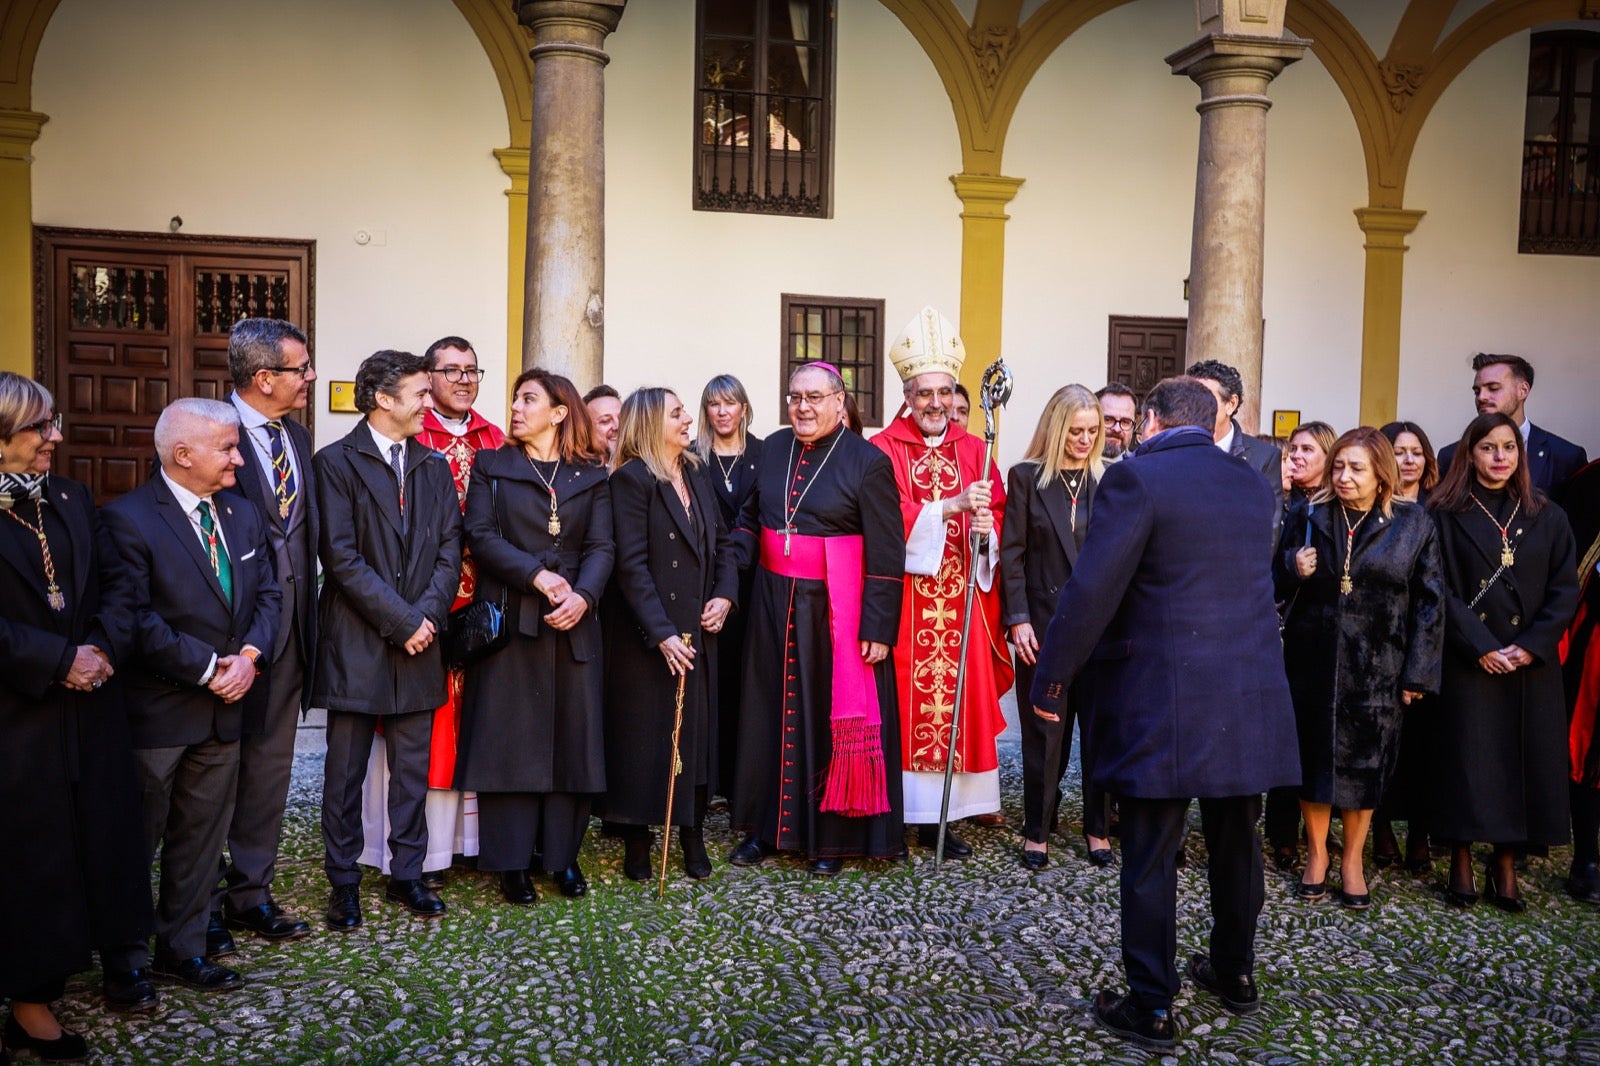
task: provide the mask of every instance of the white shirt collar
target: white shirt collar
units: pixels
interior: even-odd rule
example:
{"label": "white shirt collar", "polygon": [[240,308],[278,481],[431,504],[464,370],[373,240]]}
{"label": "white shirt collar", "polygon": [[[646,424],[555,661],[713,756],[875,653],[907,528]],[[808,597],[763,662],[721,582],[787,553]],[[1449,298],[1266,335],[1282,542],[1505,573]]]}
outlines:
{"label": "white shirt collar", "polygon": [[193,514],[203,498],[209,500],[209,497],[201,497],[174,481],[163,468],[160,473],[169,488],[186,515]]}
{"label": "white shirt collar", "polygon": [[228,396],[240,417],[242,426],[247,432],[264,426],[272,420],[248,403],[242,400],[237,389]]}
{"label": "white shirt collar", "polygon": [[1520,430],[1522,438],[1525,444],[1529,441],[1532,427],[1531,420],[1525,418],[1520,425]]}
{"label": "white shirt collar", "polygon": [[405,448],[406,441],[395,441],[378,431],[369,420],[367,426],[378,449],[380,456],[388,463],[392,447],[397,444],[402,445],[402,462],[404,462]]}
{"label": "white shirt collar", "polygon": [[1215,442],[1218,447],[1225,452],[1231,453],[1231,447],[1236,431],[1231,422],[1228,431],[1222,439]]}

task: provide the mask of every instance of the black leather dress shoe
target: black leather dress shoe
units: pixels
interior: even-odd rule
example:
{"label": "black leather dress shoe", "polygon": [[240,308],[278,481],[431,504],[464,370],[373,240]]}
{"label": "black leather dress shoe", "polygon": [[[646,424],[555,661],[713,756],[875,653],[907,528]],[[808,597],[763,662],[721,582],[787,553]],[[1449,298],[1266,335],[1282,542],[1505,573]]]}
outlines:
{"label": "black leather dress shoe", "polygon": [[209,919],[206,935],[205,958],[219,958],[237,953],[237,947],[234,939],[220,915],[212,914]]}
{"label": "black leather dress shoe", "polygon": [[819,858],[808,862],[808,872],[815,877],[835,877],[843,870],[843,860],[836,858]]}
{"label": "black leather dress shoe", "polygon": [[433,890],[427,887],[418,879],[397,879],[391,878],[385,890],[385,899],[398,903],[412,914],[423,918],[434,918],[443,915],[447,909],[445,904]]}
{"label": "black leather dress shoe", "polygon": [[1047,850],[1032,850],[1024,848],[1021,853],[1021,861],[1023,866],[1030,871],[1038,871],[1049,867],[1049,856]]}
{"label": "black leather dress shoe", "polygon": [[105,1009],[120,1013],[130,1013],[153,1009],[158,1003],[159,997],[147,971],[140,968],[128,971],[106,971],[103,980],[102,989]]}
{"label": "black leather dress shoe", "polygon": [[1119,995],[1104,989],[1095,997],[1094,1012],[1096,1020],[1108,1030],[1149,1050],[1163,1051],[1176,1049],[1178,1027],[1169,1010],[1143,1009],[1134,1004],[1131,995]]}
{"label": "black leather dress shoe", "polygon": [[309,935],[311,930],[308,923],[285,916],[275,902],[268,903],[228,916],[227,924],[230,928],[247,930],[267,940],[280,940],[297,938]]}
{"label": "black leather dress shoe", "polygon": [[1298,852],[1294,846],[1283,846],[1273,848],[1272,859],[1274,867],[1281,872],[1291,872],[1298,863]]}
{"label": "black leather dress shoe", "polygon": [[1600,904],[1600,864],[1594,863],[1574,864],[1571,868],[1565,886],[1569,896],[1578,901],[1591,904]]}
{"label": "black leather dress shoe", "polygon": [[[961,859],[970,857],[973,853],[971,846],[947,827],[945,832],[944,857]],[[920,846],[931,849],[935,849],[938,838],[938,825],[924,825],[918,827],[918,842]]]}
{"label": "black leather dress shoe", "polygon": [[446,886],[446,873],[442,870],[435,871],[424,871],[421,877],[422,883],[431,890],[438,891]]}
{"label": "black leather dress shoe", "polygon": [[525,870],[514,870],[501,872],[501,893],[506,902],[516,905],[528,905],[537,901],[537,894]]}
{"label": "black leather dress shoe", "polygon": [[[652,834],[647,828],[642,831],[616,834],[625,836],[625,851],[623,865],[624,874],[629,879],[636,882],[648,882],[652,876],[651,865]],[[643,827],[628,827],[632,829]]]}
{"label": "black leather dress shoe", "polygon": [[773,854],[773,850],[755,836],[751,835],[747,837],[733,849],[729,856],[729,862],[733,865],[743,867],[752,867],[760,865],[767,856]]}
{"label": "black leather dress shoe", "polygon": [[559,892],[566,898],[577,898],[586,895],[588,887],[586,879],[579,866],[575,863],[565,869],[552,874],[552,879]]}
{"label": "black leather dress shoe", "polygon": [[9,1050],[30,1052],[36,1057],[46,1061],[65,1062],[81,1061],[87,1057],[87,1046],[83,1037],[63,1028],[59,1037],[48,1040],[32,1036],[21,1026],[13,1015],[7,1018],[3,1032],[3,1044]]}
{"label": "black leather dress shoe", "polygon": [[363,922],[360,906],[358,884],[334,886],[330,893],[330,901],[324,916],[329,929],[340,932],[350,932],[359,928]]}
{"label": "black leather dress shoe", "polygon": [[679,829],[679,836],[685,872],[687,876],[694,880],[704,880],[712,875],[712,867],[705,848],[702,829]]}
{"label": "black leather dress shoe", "polygon": [[165,982],[176,983],[201,991],[216,992],[233,990],[242,987],[244,982],[240,974],[202,957],[184,959],[156,959],[152,962],[151,973],[157,979]]}
{"label": "black leather dress shoe", "polygon": [[1202,954],[1193,954],[1188,965],[1188,974],[1195,985],[1217,995],[1229,1011],[1236,1014],[1247,1014],[1257,1012],[1260,1006],[1259,995],[1252,979],[1249,975],[1225,978],[1218,974],[1210,957]]}

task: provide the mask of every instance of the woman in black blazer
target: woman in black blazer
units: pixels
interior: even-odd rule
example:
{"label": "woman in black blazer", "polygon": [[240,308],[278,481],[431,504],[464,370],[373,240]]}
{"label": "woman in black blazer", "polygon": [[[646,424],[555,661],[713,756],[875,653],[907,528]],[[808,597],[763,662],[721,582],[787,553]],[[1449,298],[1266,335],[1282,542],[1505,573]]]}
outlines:
{"label": "woman in black blazer", "polygon": [[139,787],[115,667],[131,649],[132,599],[114,567],[100,572],[92,499],[87,486],[49,474],[55,448],[63,440],[50,393],[31,379],[0,371],[0,676],[0,840],[4,840],[8,871],[0,880],[0,995],[12,1003],[0,1044],[50,1060],[82,1058],[87,1051],[84,1038],[60,1027],[48,1004],[62,995],[67,976],[90,968],[92,948],[101,950],[107,1007],[114,1010],[148,1009],[156,1004],[156,994],[143,970],[151,920],[149,865],[143,850]]}
{"label": "woman in black blazer", "polygon": [[[754,493],[764,442],[748,430],[753,412],[745,388],[738,378],[724,373],[709,380],[702,391],[696,449],[703,462],[726,529],[731,532],[747,499]],[[732,787],[742,689],[745,630],[745,612],[731,611],[718,636],[718,692],[717,707],[718,775],[714,791],[727,795]],[[738,604],[749,604],[756,564],[754,559],[740,572]]]}
{"label": "woman in black blazer", "polygon": [[478,567],[477,600],[504,601],[511,637],[508,646],[467,669],[455,787],[479,793],[479,870],[499,872],[506,901],[524,905],[537,899],[527,873],[537,854],[563,895],[576,898],[588,890],[577,860],[594,801],[606,788],[601,708],[603,668],[601,629],[596,611],[613,565],[612,515],[602,446],[596,441],[585,405],[568,379],[538,368],[523,372],[514,385],[509,438],[499,450],[478,452],[466,503],[465,538]]}
{"label": "woman in black blazer", "polygon": [[[1104,429],[1099,403],[1092,392],[1080,384],[1060,388],[1047,403],[1023,460],[1009,470],[1007,486],[1007,519],[1002,533],[1001,560],[1003,621],[1015,650],[1018,694],[1031,690],[1038,649],[1054,611],[1059,592],[1070,576],[1087,529],[1095,488],[1103,468]],[[1086,848],[1091,862],[1103,868],[1115,862],[1108,837],[1109,797],[1090,783],[1088,745],[1084,742],[1082,694],[1074,687],[1061,722],[1052,724],[1027,711],[1019,715],[1023,758],[1024,818],[1022,863],[1034,871],[1048,866],[1047,837],[1056,828],[1061,783],[1070,755],[1071,715],[1078,715],[1083,762],[1084,826]]]}
{"label": "woman in black blazer", "polygon": [[1486,870],[1485,896],[1505,910],[1524,910],[1514,865],[1517,848],[1560,845],[1568,841],[1568,723],[1558,647],[1578,602],[1576,545],[1565,514],[1531,485],[1519,426],[1507,416],[1489,412],[1472,420],[1455,449],[1449,469],[1428,502],[1438,528],[1446,581],[1446,637],[1441,698],[1428,740],[1432,834],[1455,844],[1446,897],[1461,907],[1476,901],[1470,844],[1475,840],[1494,844],[1494,855]]}
{"label": "woman in black blazer", "polygon": [[711,875],[702,829],[708,794],[716,786],[719,635],[738,595],[738,572],[706,470],[689,446],[691,417],[676,394],[660,387],[636,390],[623,404],[611,491],[616,533],[615,593],[605,600],[607,679],[605,694],[607,794],[603,803],[605,819],[619,829],[626,846],[623,872],[634,881],[649,879],[653,825],[662,824],[673,761],[676,684],[683,678],[684,699],[673,806],[666,827],[678,826],[686,873],[697,880]]}

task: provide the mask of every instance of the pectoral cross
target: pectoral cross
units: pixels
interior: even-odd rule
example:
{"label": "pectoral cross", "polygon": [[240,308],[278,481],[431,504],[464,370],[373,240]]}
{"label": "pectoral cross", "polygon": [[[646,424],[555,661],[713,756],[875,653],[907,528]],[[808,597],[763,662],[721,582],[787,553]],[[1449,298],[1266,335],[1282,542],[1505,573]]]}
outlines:
{"label": "pectoral cross", "polygon": [[781,531],[784,537],[784,556],[788,558],[791,554],[791,537],[796,531],[795,527],[792,523],[783,527]]}

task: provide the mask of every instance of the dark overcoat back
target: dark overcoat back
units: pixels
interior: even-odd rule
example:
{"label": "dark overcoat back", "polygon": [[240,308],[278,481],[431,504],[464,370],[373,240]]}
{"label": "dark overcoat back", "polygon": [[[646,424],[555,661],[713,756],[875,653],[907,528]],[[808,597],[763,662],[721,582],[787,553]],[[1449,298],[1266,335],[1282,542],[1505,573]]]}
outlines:
{"label": "dark overcoat back", "polygon": [[[603,653],[598,609],[613,566],[612,516],[606,471],[597,464],[559,462],[554,477],[560,532],[550,533],[550,493],[515,441],[477,454],[466,502],[467,543],[479,571],[475,599],[504,602],[512,635],[507,647],[469,668],[465,681],[456,773],[456,787],[489,792],[602,792],[606,787],[602,715]],[[554,608],[542,594],[533,591],[533,580],[541,569],[564,577],[589,608],[573,629],[560,632],[542,620]]]}
{"label": "dark overcoat back", "polygon": [[[1578,595],[1575,543],[1564,512],[1550,503],[1536,516],[1514,519],[1508,529],[1515,546],[1515,564],[1500,572],[1501,537],[1489,518],[1470,503],[1464,511],[1435,510],[1447,586],[1447,621],[1442,690],[1428,736],[1430,790],[1435,806],[1429,825],[1439,838],[1498,843],[1560,844],[1568,840],[1567,719],[1558,648],[1562,635],[1576,608]],[[1481,655],[1515,643],[1534,656],[1533,664],[1502,675],[1490,674],[1477,663]]]}
{"label": "dark overcoat back", "polygon": [[[1359,524],[1350,561],[1351,592],[1339,592],[1347,538],[1338,500],[1309,510],[1296,508],[1284,529],[1273,571],[1279,600],[1290,602],[1284,629],[1284,658],[1296,715],[1305,799],[1349,809],[1375,809],[1398,763],[1402,720],[1401,690],[1438,695],[1444,632],[1443,579],[1435,525],[1419,505],[1395,501],[1390,517],[1375,508]],[[1306,545],[1318,552],[1318,566],[1309,578],[1299,578],[1293,555]]]}
{"label": "dark overcoat back", "polygon": [[121,567],[108,567],[103,583],[90,490],[76,482],[50,476],[46,482],[45,526],[67,608],[60,612],[47,607],[43,556],[34,534],[15,521],[0,516],[0,720],[0,849],[7,857],[8,873],[0,882],[0,992],[19,992],[89,968],[93,946],[138,942],[150,933],[151,902],[131,744],[118,678],[89,694],[62,686],[77,646],[91,643],[108,653],[116,670],[127,666],[130,632],[126,625],[101,625],[100,615],[127,611],[129,599]]}
{"label": "dark overcoat back", "polygon": [[616,470],[609,481],[617,544],[615,568],[603,611],[607,668],[604,699],[607,793],[603,806],[607,819],[630,824],[662,824],[671,759],[676,685],[658,646],[673,635],[691,634],[697,658],[686,679],[680,752],[684,766],[675,791],[673,824],[694,825],[694,789],[716,787],[719,636],[701,629],[700,618],[705,602],[719,596],[737,604],[739,575],[705,467],[690,468],[685,475],[695,506],[696,521],[690,523],[671,483],[658,481],[641,460],[628,461]]}
{"label": "dark overcoat back", "polygon": [[[267,654],[276,639],[282,596],[274,577],[263,517],[249,500],[220,492],[215,498],[217,520],[231,565],[233,594],[230,602],[189,517],[160,473],[144,484],[107,505],[100,517],[118,557],[104,564],[124,569],[132,598],[133,660],[121,673],[133,744],[139,748],[173,747],[201,743],[213,738],[227,742],[240,738],[244,704],[224,702],[200,682],[213,657],[237,654],[247,643]],[[260,675],[243,703],[253,705],[266,697],[269,678]]]}
{"label": "dark overcoat back", "polygon": [[1071,681],[1082,671],[1087,688],[1089,761],[1093,783],[1116,794],[1145,798],[1227,797],[1256,793],[1300,781],[1293,715],[1283,663],[1270,571],[1274,497],[1260,473],[1215,447],[1208,430],[1181,426],[1152,438],[1132,457],[1108,468],[1097,490],[1089,532],[1042,643],[1032,694],[1033,704],[1054,712]]}
{"label": "dark overcoat back", "polygon": [[406,515],[402,518],[397,480],[364,419],[344,438],[317,452],[314,462],[321,519],[319,553],[325,578],[320,596],[313,704],[336,711],[381,715],[431,711],[446,702],[446,671],[439,639],[415,657],[403,645],[427,618],[442,634],[455,596],[462,557],[461,512],[450,467],[444,458],[411,438],[406,449]]}

